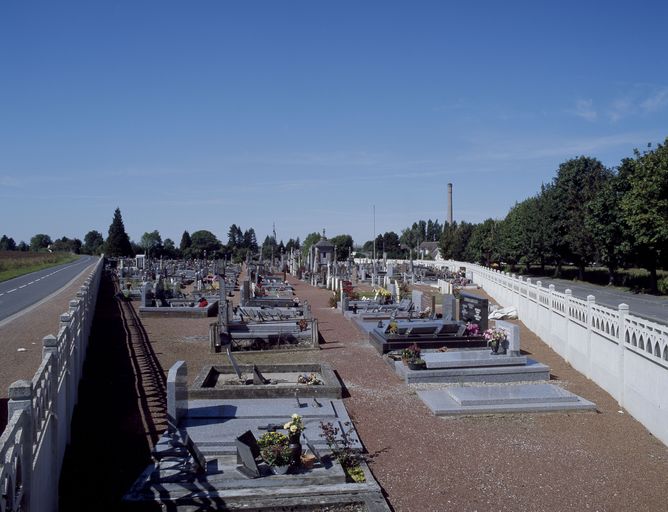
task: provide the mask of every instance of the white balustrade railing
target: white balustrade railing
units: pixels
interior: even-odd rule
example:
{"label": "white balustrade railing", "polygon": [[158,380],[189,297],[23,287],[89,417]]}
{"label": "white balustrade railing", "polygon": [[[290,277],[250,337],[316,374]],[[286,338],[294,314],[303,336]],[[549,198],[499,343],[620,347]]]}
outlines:
{"label": "white balustrade railing", "polygon": [[69,302],[69,310],[61,315],[58,336],[48,335],[43,340],[43,360],[31,381],[16,381],[9,387],[8,423],[0,438],[0,512],[17,511],[56,511],[58,506],[58,480],[66,447],[70,439],[70,423],[77,398],[77,391],[95,310],[104,261],[102,256],[77,293],[75,299]]}

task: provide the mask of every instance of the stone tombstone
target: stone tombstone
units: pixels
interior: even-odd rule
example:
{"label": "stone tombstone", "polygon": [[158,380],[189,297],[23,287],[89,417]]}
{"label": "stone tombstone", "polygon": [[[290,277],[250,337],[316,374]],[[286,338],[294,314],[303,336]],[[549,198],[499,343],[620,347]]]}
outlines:
{"label": "stone tombstone", "polygon": [[253,365],[253,385],[266,385],[271,383],[271,380],[264,377],[264,376],[261,372],[256,365]]}
{"label": "stone tombstone", "polygon": [[394,267],[392,264],[388,264],[386,268],[386,275],[391,278],[392,277],[394,276]]}
{"label": "stone tombstone", "polygon": [[167,407],[168,425],[169,429],[176,429],[180,421],[185,415],[188,407],[187,402],[188,395],[187,386],[187,365],[185,361],[177,361],[169,370],[167,378]]}
{"label": "stone tombstone", "polygon": [[148,295],[149,291],[151,288],[151,283],[149,282],[144,282],[141,287],[140,292],[141,290],[141,304],[140,302],[141,307],[148,307],[147,300]]}
{"label": "stone tombstone", "polygon": [[411,299],[416,311],[421,311],[422,306],[422,302],[423,292],[418,290],[413,290],[412,293],[412,297]]}
{"label": "stone tombstone", "polygon": [[340,304],[341,310],[344,314],[348,309],[349,305],[348,297],[342,286],[340,293]]}
{"label": "stone tombstone", "polygon": [[451,321],[456,320],[456,297],[451,294],[443,294],[442,299],[442,317],[444,321]]}
{"label": "stone tombstone", "polygon": [[229,360],[239,380],[240,379],[241,381],[243,375],[240,369],[236,360],[232,354],[231,349],[231,344],[227,344],[226,353]]}
{"label": "stone tombstone", "polygon": [[496,320],[496,327],[504,330],[507,334],[508,347],[507,348],[508,354],[512,356],[520,356],[520,331],[519,326],[510,322],[500,320]]}
{"label": "stone tombstone", "polygon": [[245,279],[242,283],[240,302],[241,307],[246,307],[250,300],[250,281],[246,280]]}
{"label": "stone tombstone", "polygon": [[459,320],[478,324],[481,333],[488,329],[488,320],[489,308],[488,299],[487,299],[474,295],[461,292],[460,295]]}
{"label": "stone tombstone", "polygon": [[400,302],[401,298],[401,288],[398,281],[395,279],[394,283],[395,291],[395,300],[398,304]]}
{"label": "stone tombstone", "polygon": [[236,468],[240,473],[249,478],[257,478],[261,476],[260,470],[257,464],[256,458],[260,456],[260,450],[256,440],[252,432],[249,430],[235,439],[235,444],[237,452],[237,463],[242,464]]}

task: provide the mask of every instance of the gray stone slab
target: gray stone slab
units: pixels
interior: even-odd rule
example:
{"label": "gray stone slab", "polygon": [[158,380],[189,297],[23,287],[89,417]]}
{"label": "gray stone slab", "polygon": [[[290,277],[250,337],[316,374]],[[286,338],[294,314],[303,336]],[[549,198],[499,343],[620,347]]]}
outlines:
{"label": "gray stone slab", "polygon": [[[495,390],[487,389],[483,386],[466,388],[456,387],[438,390],[424,390],[418,391],[418,395],[436,416],[502,413],[542,412],[577,411],[586,411],[595,410],[595,404],[552,384],[514,384],[503,386],[495,386]],[[542,394],[545,400],[539,400]]]}
{"label": "gray stone slab", "polygon": [[508,347],[507,349],[509,354],[514,355],[520,355],[520,330],[518,325],[505,321],[500,320],[496,320],[496,327],[504,330],[507,334]]}
{"label": "gray stone slab", "polygon": [[338,400],[322,399],[317,400],[323,407],[314,406],[313,399],[300,397],[302,406],[298,407],[295,399],[280,398],[262,399],[235,399],[219,400],[213,399],[189,400],[187,419],[200,418],[214,418],[218,419],[231,418],[263,418],[280,416],[286,418],[283,423],[287,422],[292,414],[296,413],[305,418],[323,418],[336,415],[337,408],[335,402],[342,402]]}
{"label": "gray stone slab", "polygon": [[489,366],[465,368],[448,368],[411,370],[401,362],[392,362],[397,373],[403,378],[407,384],[430,383],[498,383],[537,381],[545,381],[550,379],[550,368],[546,365],[527,358],[527,365],[509,366]]}
{"label": "gray stone slab", "polygon": [[563,389],[551,384],[542,384],[507,386],[492,386],[458,387],[449,390],[450,396],[458,403],[463,406],[480,405],[507,404],[540,403],[570,402],[579,401],[577,396]]}
{"label": "gray stone slab", "polygon": [[[345,425],[351,421],[342,401],[325,399],[300,398],[301,407],[297,407],[297,401],[293,399],[249,399],[227,400],[189,400],[188,416],[182,420],[181,425],[206,456],[235,453],[234,439],[249,430],[258,438],[267,431],[261,427],[273,424],[282,425],[289,421],[292,414],[296,413],[302,416],[306,435],[313,444],[322,449],[326,447],[324,439],[320,437],[321,429],[320,422],[330,422],[341,431],[349,429]],[[354,430],[351,434],[353,445],[360,449],[362,445]]]}
{"label": "gray stone slab", "polygon": [[527,356],[495,355],[488,350],[468,350],[440,352],[426,352],[421,355],[424,360],[428,369],[447,368],[460,368],[490,366],[508,366],[527,365]]}

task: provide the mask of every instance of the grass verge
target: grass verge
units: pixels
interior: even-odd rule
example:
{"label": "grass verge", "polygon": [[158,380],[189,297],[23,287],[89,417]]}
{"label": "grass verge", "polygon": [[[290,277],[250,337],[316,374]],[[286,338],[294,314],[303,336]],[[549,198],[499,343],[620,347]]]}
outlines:
{"label": "grass verge", "polygon": [[26,253],[15,251],[0,251],[0,283],[16,277],[62,264],[71,262],[76,260],[80,256],[69,253]]}

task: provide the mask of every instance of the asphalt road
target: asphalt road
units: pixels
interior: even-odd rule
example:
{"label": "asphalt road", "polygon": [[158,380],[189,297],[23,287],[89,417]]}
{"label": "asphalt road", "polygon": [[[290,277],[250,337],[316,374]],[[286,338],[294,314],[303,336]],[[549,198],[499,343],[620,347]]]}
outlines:
{"label": "asphalt road", "polygon": [[97,261],[98,257],[88,256],[81,256],[77,261],[53,267],[15,278],[8,281],[0,282],[0,322],[47,298],[62,288],[75,278],[90,265]]}
{"label": "asphalt road", "polygon": [[609,287],[565,280],[542,277],[540,278],[532,277],[532,282],[541,281],[543,287],[555,284],[555,290],[562,293],[567,289],[571,289],[573,296],[580,299],[585,300],[588,295],[594,295],[596,303],[617,309],[620,303],[628,304],[630,313],[640,317],[648,319],[664,325],[668,324],[668,297],[643,294],[636,294]]}

